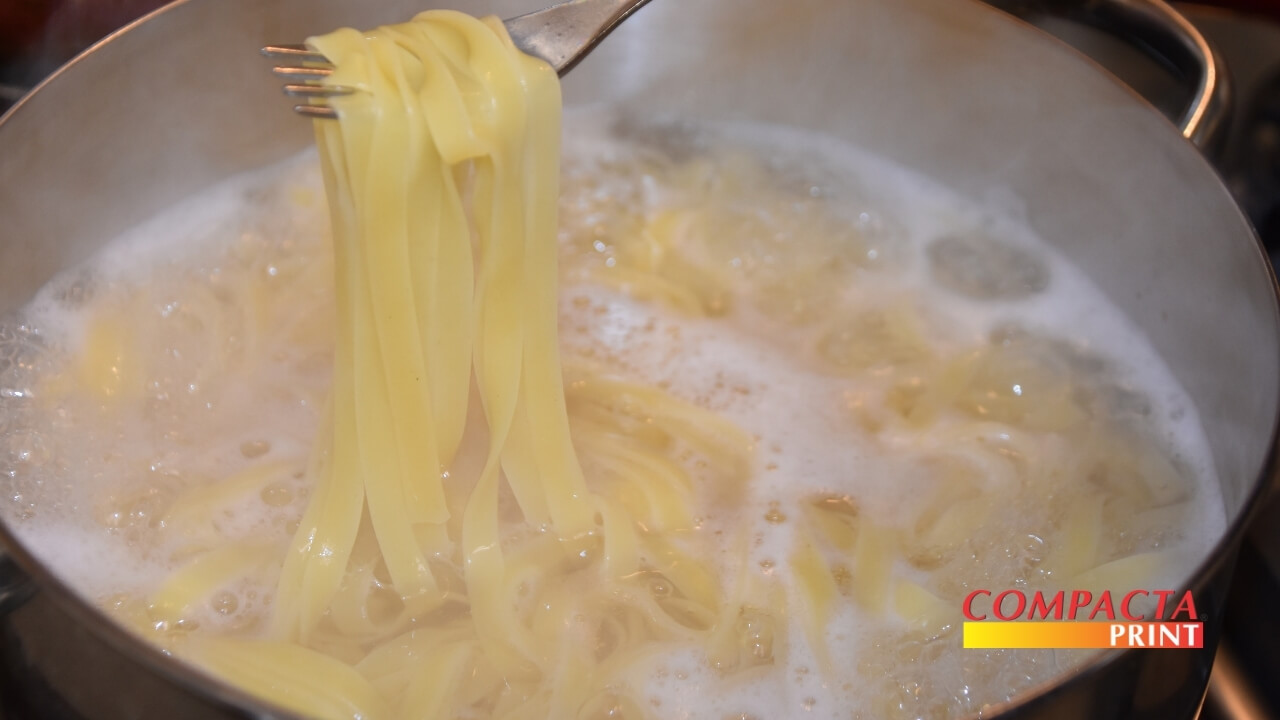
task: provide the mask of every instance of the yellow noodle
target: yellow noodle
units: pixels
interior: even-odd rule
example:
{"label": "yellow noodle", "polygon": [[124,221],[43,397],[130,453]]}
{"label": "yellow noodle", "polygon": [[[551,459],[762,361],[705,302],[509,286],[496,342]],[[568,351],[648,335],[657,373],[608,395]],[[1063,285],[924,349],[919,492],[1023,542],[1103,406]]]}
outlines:
{"label": "yellow noodle", "polygon": [[219,510],[251,493],[259,492],[273,481],[305,468],[306,462],[300,459],[286,459],[256,464],[238,473],[213,484],[190,490],[173,503],[164,515],[163,522],[176,528],[184,534],[195,535],[199,533],[198,526],[209,522],[211,511]]}
{"label": "yellow noodle", "polygon": [[258,541],[245,541],[224,546],[199,555],[167,578],[164,584],[152,597],[150,612],[154,620],[168,622],[176,622],[184,619],[197,603],[208,603],[214,592],[276,560],[279,552],[278,543]]}
{"label": "yellow noodle", "polygon": [[385,702],[371,685],[353,668],[333,658],[294,644],[192,636],[176,653],[198,663],[220,677],[254,694],[272,699],[284,707],[313,718],[375,720],[392,717]]}
{"label": "yellow noodle", "polygon": [[809,612],[805,629],[809,641],[824,668],[830,663],[825,637],[825,628],[834,610],[834,605],[839,595],[837,586],[829,565],[808,539],[803,539],[791,558],[791,569],[797,585],[797,590]]}

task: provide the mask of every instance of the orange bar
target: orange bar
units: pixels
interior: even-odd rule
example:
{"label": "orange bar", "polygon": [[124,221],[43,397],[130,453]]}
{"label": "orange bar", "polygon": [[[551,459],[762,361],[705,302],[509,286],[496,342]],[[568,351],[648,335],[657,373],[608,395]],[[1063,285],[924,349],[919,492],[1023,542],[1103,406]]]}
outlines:
{"label": "orange bar", "polygon": [[1203,622],[1040,622],[1008,621],[964,622],[964,647],[980,649],[1015,648],[1201,648],[1203,641]]}

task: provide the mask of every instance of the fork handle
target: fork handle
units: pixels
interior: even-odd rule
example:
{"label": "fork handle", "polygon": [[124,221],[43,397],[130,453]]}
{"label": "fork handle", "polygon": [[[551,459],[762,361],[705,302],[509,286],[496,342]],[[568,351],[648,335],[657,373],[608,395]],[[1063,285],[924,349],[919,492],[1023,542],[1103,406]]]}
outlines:
{"label": "fork handle", "polygon": [[562,76],[575,66],[625,19],[650,1],[648,0],[570,0],[545,9],[508,19],[504,23],[515,45],[528,54],[545,60]]}

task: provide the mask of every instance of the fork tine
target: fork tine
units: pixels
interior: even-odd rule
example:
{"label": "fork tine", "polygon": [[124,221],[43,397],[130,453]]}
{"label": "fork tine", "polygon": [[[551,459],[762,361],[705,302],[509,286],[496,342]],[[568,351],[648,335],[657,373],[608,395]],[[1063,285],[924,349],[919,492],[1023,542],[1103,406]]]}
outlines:
{"label": "fork tine", "polygon": [[[284,86],[283,91],[288,96],[320,100],[329,97],[353,94],[357,89],[345,86],[329,86],[318,83],[334,72],[334,67],[325,56],[299,44],[265,46],[260,53],[269,58],[287,61],[299,65],[284,65],[273,67],[272,71],[278,77],[290,82]],[[295,112],[306,117],[321,119],[335,119],[338,115],[333,108],[320,102],[293,106]]]}
{"label": "fork tine", "polygon": [[301,44],[289,44],[287,45],[272,45],[261,48],[261,54],[269,58],[285,60],[294,60],[304,62],[329,63],[328,59],[320,53],[312,50]]}
{"label": "fork tine", "polygon": [[306,117],[321,119],[337,119],[337,112],[332,108],[326,105],[320,104],[309,104],[307,105],[297,105],[293,108],[295,112]]}
{"label": "fork tine", "polygon": [[284,86],[283,90],[285,94],[293,97],[312,98],[320,98],[347,95],[356,92],[355,88],[337,85],[323,85],[307,83],[308,84],[289,84]]}
{"label": "fork tine", "polygon": [[280,78],[291,81],[304,82],[320,80],[332,74],[334,68],[306,67],[299,67],[277,66],[272,69],[273,73]]}

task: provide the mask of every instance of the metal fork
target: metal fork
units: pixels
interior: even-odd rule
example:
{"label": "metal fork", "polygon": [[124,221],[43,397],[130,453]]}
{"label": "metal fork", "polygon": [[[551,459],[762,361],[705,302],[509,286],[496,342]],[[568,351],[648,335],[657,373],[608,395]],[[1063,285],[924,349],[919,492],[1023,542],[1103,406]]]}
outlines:
{"label": "metal fork", "polygon": [[[523,52],[546,61],[562,76],[574,67],[624,20],[650,0],[569,0],[548,8],[506,20],[504,24],[515,45]],[[325,98],[354,93],[357,89],[345,86],[325,85],[321,82],[334,71],[334,66],[321,54],[299,44],[266,46],[261,51],[264,56],[292,64],[273,67],[273,73],[290,83],[284,86],[284,93],[292,97],[308,99],[309,103],[294,106],[294,111],[302,115],[315,118],[337,118],[335,110],[322,102]]]}

